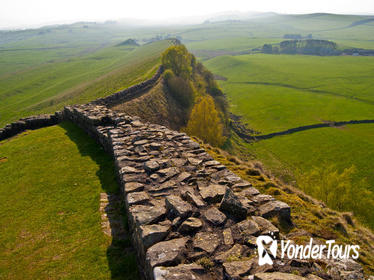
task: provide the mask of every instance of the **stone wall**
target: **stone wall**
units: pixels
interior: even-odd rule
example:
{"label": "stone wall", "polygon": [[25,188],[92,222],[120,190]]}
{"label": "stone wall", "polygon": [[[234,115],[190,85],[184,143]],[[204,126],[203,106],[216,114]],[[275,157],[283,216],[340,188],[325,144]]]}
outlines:
{"label": "stone wall", "polygon": [[[218,162],[213,160],[199,145],[183,133],[172,131],[162,126],[142,123],[136,118],[114,113],[102,106],[77,106],[64,108],[64,118],[76,123],[97,140],[114,157],[117,175],[126,204],[130,228],[133,234],[133,241],[145,279],[170,279],[166,275],[182,272],[189,279],[203,277],[223,279],[224,267],[230,271],[232,265],[225,262],[231,253],[242,256],[253,255],[253,240],[244,240],[272,230],[279,235],[279,230],[263,217],[279,215],[286,221],[290,221],[290,208],[287,204],[274,200],[271,196],[262,195],[248,183],[244,181]],[[204,258],[218,263],[214,270],[206,271],[201,265],[192,263]],[[245,262],[248,273],[254,264],[253,260]],[[247,216],[252,217],[246,221]],[[247,233],[246,237],[240,235]]]}
{"label": "stone wall", "polygon": [[374,123],[374,120],[352,120],[348,121],[328,122],[297,127],[293,128],[283,131],[267,134],[261,135],[250,135],[244,132],[237,125],[233,125],[231,126],[238,135],[242,138],[249,141],[256,141],[268,139],[278,136],[293,134],[294,133],[312,129],[330,127],[337,127],[346,125],[359,124],[370,124]]}
{"label": "stone wall", "polygon": [[145,81],[125,89],[125,90],[120,91],[106,97],[98,99],[90,103],[97,105],[104,105],[108,107],[111,107],[122,102],[124,102],[130,99],[132,99],[143,93],[153,87],[161,76],[163,72],[164,71],[163,66],[160,66],[154,76],[149,79]]}
{"label": "stone wall", "polygon": [[[144,123],[137,118],[114,112],[104,106],[91,104],[64,108],[63,117],[77,124],[98,141],[114,158],[117,177],[126,205],[129,224],[143,279],[322,279],[344,279],[338,270],[338,278],[334,278],[318,265],[308,261],[296,260],[275,260],[273,265],[259,266],[256,245],[256,237],[264,234],[273,236],[279,239],[283,238],[278,228],[271,223],[268,218],[278,217],[282,223],[291,224],[290,207],[285,203],[276,200],[271,196],[262,194],[248,182],[240,178],[210,156],[195,142],[186,135],[159,125]],[[345,271],[353,266],[344,264],[343,272],[357,279],[363,279],[362,269],[355,266],[356,271]],[[294,274],[302,275],[309,278],[300,277]]]}
{"label": "stone wall", "polygon": [[[63,119],[62,112],[59,111],[53,114],[48,114],[33,116],[21,119],[12,123],[8,124],[4,128],[0,128],[0,141],[6,139],[24,131],[30,129],[36,129],[57,124],[64,120]],[[155,84],[160,78],[163,72],[163,68],[161,65],[156,72],[153,77],[145,81],[103,98],[100,98],[96,100],[91,102],[91,104],[100,105],[104,105],[110,107],[127,100],[135,98],[139,95],[152,88]]]}
{"label": "stone wall", "polygon": [[361,266],[350,260],[335,262],[320,260],[318,264],[312,261],[299,260],[275,259],[272,265],[258,266],[256,237],[260,235],[270,235],[278,239],[284,238],[277,227],[268,220],[277,217],[284,224],[292,225],[290,208],[286,203],[276,200],[271,196],[262,194],[248,182],[239,177],[215,160],[195,142],[186,135],[159,125],[141,122],[138,117],[132,117],[111,110],[102,104],[108,105],[115,101],[142,90],[156,82],[162,72],[161,68],[151,81],[133,90],[117,93],[113,96],[84,105],[69,106],[53,115],[48,115],[26,118],[7,126],[0,131],[0,139],[11,136],[21,131],[55,124],[66,119],[76,124],[97,141],[114,158],[117,178],[126,205],[128,220],[142,278],[151,280],[174,279],[295,279],[364,279]]}
{"label": "stone wall", "polygon": [[54,114],[49,114],[34,116],[23,118],[15,122],[11,123],[0,129],[0,141],[13,136],[19,133],[29,129],[36,129],[49,126],[55,125],[62,121],[62,112],[57,112]]}

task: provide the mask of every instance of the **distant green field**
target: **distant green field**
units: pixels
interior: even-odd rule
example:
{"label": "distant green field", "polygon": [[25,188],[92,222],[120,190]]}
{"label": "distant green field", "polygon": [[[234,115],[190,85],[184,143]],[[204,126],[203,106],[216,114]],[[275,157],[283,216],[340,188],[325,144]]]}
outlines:
{"label": "distant green field", "polygon": [[[0,31],[0,127],[12,121],[28,115],[53,112],[68,104],[85,103],[120,90],[149,78],[156,70],[160,62],[160,54],[171,42],[165,38],[178,37],[213,72],[228,79],[218,81],[229,99],[232,112],[243,117],[244,122],[260,133],[268,133],[325,121],[342,121],[356,119],[374,119],[374,57],[332,57],[272,55],[242,55],[256,48],[260,48],[266,43],[280,43],[285,34],[298,34],[336,42],[339,48],[361,48],[374,49],[374,23],[359,24],[368,16],[355,16],[324,14],[298,15],[273,15],[262,17],[227,21],[212,20],[192,26],[132,27],[125,23],[80,23],[29,30]],[[71,124],[65,123],[60,125],[29,132],[0,143],[0,229],[0,279],[136,279],[135,255],[128,253],[128,241],[113,247],[100,229],[99,192],[117,192],[112,161],[88,136]],[[241,152],[244,158],[253,157],[263,162],[265,167],[289,182],[294,181],[296,172],[308,172],[314,165],[335,164],[339,170],[355,165],[357,169],[353,183],[367,179],[367,189],[374,190],[374,125],[364,124],[333,128],[315,129],[249,144],[234,135],[228,148],[234,153]],[[115,45],[129,38],[135,39],[142,43],[159,40],[139,47]]]}
{"label": "distant green field", "polygon": [[[48,62],[29,67],[23,65],[21,69],[0,74],[0,127],[8,122],[27,115],[52,112],[60,109],[65,105],[92,101],[97,98],[108,95],[149,78],[156,70],[159,63],[160,53],[169,45],[171,41],[161,41],[136,48],[123,46],[100,49],[95,52],[81,56],[68,58],[54,62]],[[36,55],[28,51],[18,51],[18,56],[14,56],[14,52],[4,52],[0,59],[0,65],[23,63],[23,58]],[[38,51],[39,60],[43,60],[43,50]],[[47,56],[52,55],[48,51]]]}
{"label": "distant green field", "polygon": [[322,164],[335,164],[341,170],[355,164],[357,171],[354,177],[356,183],[366,177],[368,189],[374,191],[374,164],[372,160],[374,156],[374,124],[362,124],[358,125],[349,125],[337,128],[321,128],[301,132],[290,135],[282,136],[249,144],[242,142],[247,152],[255,154],[268,167],[276,174],[289,180],[294,178],[287,176],[296,171],[306,172],[314,166],[319,166]]}
{"label": "distant green field", "polygon": [[0,142],[0,198],[1,202],[0,215],[0,279],[137,279],[135,255],[126,252],[126,247],[122,246],[109,248],[111,241],[102,231],[100,226],[101,220],[99,209],[100,192],[114,193],[118,191],[112,159],[90,138],[79,128],[69,123],[64,123],[60,125],[28,132],[11,139]]}
{"label": "distant green field", "polygon": [[49,64],[61,61],[66,60],[71,57],[82,54],[91,52],[89,48],[81,47],[77,47],[63,48],[59,47],[45,48],[40,48],[18,49],[13,47],[8,49],[0,49],[0,65],[2,66],[0,69],[0,78],[5,78],[13,73],[21,74],[28,70],[32,70],[32,67],[38,66],[44,63],[48,63]]}
{"label": "distant green field", "polygon": [[252,48],[261,47],[265,43],[277,43],[283,40],[282,38],[254,38],[248,37],[226,38],[221,38],[212,40],[200,41],[188,43],[185,45],[191,50],[219,50],[234,51],[238,51],[247,50]]}
{"label": "distant green field", "polygon": [[[272,39],[283,38],[284,34],[299,34],[303,36],[311,34],[313,38],[337,41],[338,43],[348,47],[352,47],[373,48],[374,44],[372,34],[374,27],[373,23],[358,24],[360,21],[369,18],[369,16],[345,15],[321,14],[297,15],[277,15],[275,14],[262,17],[245,19],[238,21],[213,21],[203,24],[191,27],[185,27],[175,31],[177,35],[182,36],[188,46],[192,49],[213,49],[226,48],[226,44],[232,48],[236,48],[240,46],[243,41],[247,39],[256,41],[263,44]],[[256,47],[262,46],[260,44]]]}
{"label": "distant green field", "polygon": [[190,51],[196,55],[200,60],[204,60],[212,58],[212,57],[225,55],[240,54],[240,52],[248,52],[255,48],[261,48],[265,44],[275,44],[280,42],[285,39],[279,38],[258,38],[244,37],[230,38],[224,37],[219,39],[196,41],[198,42],[191,42],[186,44]]}
{"label": "distant green field", "polygon": [[374,64],[374,57],[328,57],[255,54],[257,55],[229,56],[217,57],[206,62],[207,67],[214,73],[226,77],[228,81],[218,81],[230,100],[233,112],[243,116],[250,127],[264,134],[283,130],[299,126],[328,121],[343,121],[355,119],[374,119]]}
{"label": "distant green field", "polygon": [[[237,54],[261,47],[266,43],[279,43],[285,34],[313,35],[313,37],[336,41],[340,48],[353,47],[374,48],[374,42],[370,36],[374,27],[373,23],[357,24],[368,17],[362,16],[349,16],[326,14],[296,15],[285,15],[269,14],[268,16],[235,21],[212,21],[192,26],[140,27],[130,27],[123,23],[88,23],[82,22],[69,25],[49,26],[38,29],[11,31],[0,31],[0,126],[18,118],[32,114],[51,112],[61,109],[64,105],[90,101],[98,97],[106,95],[145,79],[153,73],[158,62],[160,52],[167,47],[170,41],[160,41],[137,48],[127,47],[113,47],[118,43],[130,37],[144,43],[162,38],[179,37],[200,59],[206,59],[227,54]],[[326,65],[334,64],[334,57],[321,68],[321,79],[328,70],[324,71]],[[285,70],[282,80],[291,66],[281,65]],[[260,57],[254,63],[257,68],[261,60],[267,58]],[[341,69],[346,69],[350,62],[348,58]],[[353,77],[352,82],[366,84],[367,81],[358,81]],[[346,90],[344,82],[341,88],[337,88],[338,92]],[[273,57],[264,62],[267,68]],[[310,63],[307,59],[296,63]],[[365,69],[370,77],[372,69]],[[300,80],[299,86],[303,86],[304,80]],[[240,67],[235,75],[240,75]],[[279,69],[272,69],[280,74]],[[258,71],[261,76],[265,72]],[[329,90],[326,86],[321,90]],[[332,72],[340,67],[335,67]]]}
{"label": "distant green field", "polygon": [[[232,112],[241,116],[244,123],[261,134],[283,131],[291,128],[329,121],[340,121],[374,119],[374,57],[351,57],[346,56],[328,57],[293,55],[276,55],[254,54],[256,55],[221,56],[204,61],[205,65],[214,73],[227,78],[218,82],[229,99]],[[334,165],[340,173],[354,164],[356,171],[352,178],[354,186],[366,179],[363,187],[374,192],[374,163],[372,159],[374,155],[374,124],[360,124],[334,128],[313,129],[284,136],[280,136],[250,144],[246,143],[235,135],[232,139],[230,151],[239,153],[244,157],[253,157],[263,162],[266,168],[287,182],[302,184],[304,175],[311,171],[313,167],[329,166]],[[372,217],[361,217],[364,222],[374,227]]]}

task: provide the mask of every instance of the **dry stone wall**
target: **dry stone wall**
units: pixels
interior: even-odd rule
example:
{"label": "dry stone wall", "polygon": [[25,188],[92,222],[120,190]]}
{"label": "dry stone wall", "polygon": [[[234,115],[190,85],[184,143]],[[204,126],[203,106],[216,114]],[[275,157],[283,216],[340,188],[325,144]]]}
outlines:
{"label": "dry stone wall", "polygon": [[49,114],[34,116],[23,118],[15,122],[8,124],[4,128],[0,128],[0,141],[13,136],[19,133],[29,129],[36,129],[49,126],[55,125],[62,121],[62,112],[57,112],[54,114]]}
{"label": "dry stone wall", "polygon": [[[373,124],[374,120],[370,120],[352,120],[348,121],[328,122],[315,124],[297,127],[282,131],[268,134],[260,135],[251,135],[246,132],[246,128],[243,129],[241,124],[237,122],[233,123],[231,127],[235,132],[237,134],[242,138],[248,141],[257,141],[269,139],[274,137],[279,136],[287,135],[303,131],[312,129],[330,127],[338,127],[347,125],[358,124]],[[249,129],[248,132],[252,132]]]}
{"label": "dry stone wall", "polygon": [[[225,166],[216,161],[184,133],[180,133],[159,125],[144,123],[137,118],[114,112],[104,106],[91,104],[66,108],[63,112],[64,119],[70,120],[77,124],[98,141],[114,158],[117,176],[125,202],[134,246],[136,250],[143,279],[318,279],[345,279],[333,278],[315,263],[301,260],[275,260],[273,265],[259,266],[256,251],[256,236],[273,233],[277,238],[282,238],[279,229],[267,219],[276,216],[286,223],[291,223],[290,208],[287,204],[276,200],[271,196],[262,194],[249,183],[228,170]],[[356,279],[362,279],[362,269],[354,272],[348,270],[347,275],[355,274]],[[295,271],[305,277],[294,275]]]}
{"label": "dry stone wall", "polygon": [[104,105],[108,107],[110,107],[120,103],[134,98],[148,90],[154,86],[161,76],[163,72],[164,71],[163,66],[160,66],[154,75],[154,76],[149,79],[145,81],[125,89],[103,98],[98,99],[92,102],[92,104],[97,105]]}
{"label": "dry stone wall", "polygon": [[154,84],[161,77],[162,67],[153,78],[141,84],[89,104],[64,107],[64,111],[53,114],[26,118],[11,124],[0,130],[0,140],[7,138],[27,129],[34,129],[55,124],[66,120],[71,121],[79,126],[98,142],[114,158],[117,178],[126,206],[129,224],[142,278],[149,280],[178,279],[279,279],[364,279],[361,266],[350,260],[331,262],[324,260],[318,262],[299,260],[275,259],[272,265],[259,266],[256,245],[256,236],[271,234],[279,239],[283,238],[278,228],[267,219],[277,217],[283,223],[292,224],[290,207],[285,203],[276,200],[271,196],[262,194],[248,182],[240,178],[214,159],[186,134],[171,130],[163,126],[141,122],[139,118],[112,111],[108,107],[127,98],[132,98]]}
{"label": "dry stone wall", "polygon": [[[27,117],[6,125],[4,128],[0,128],[0,141],[16,135],[26,130],[32,129],[36,129],[53,125],[55,125],[63,121],[63,117],[62,112],[59,111],[53,114],[46,114],[34,116]],[[164,67],[160,66],[154,75],[149,79],[145,81],[103,98],[100,98],[90,103],[97,105],[103,105],[109,107],[113,106],[117,104],[136,97],[153,87],[160,78],[163,72],[163,68]],[[92,136],[94,135],[90,133]]]}

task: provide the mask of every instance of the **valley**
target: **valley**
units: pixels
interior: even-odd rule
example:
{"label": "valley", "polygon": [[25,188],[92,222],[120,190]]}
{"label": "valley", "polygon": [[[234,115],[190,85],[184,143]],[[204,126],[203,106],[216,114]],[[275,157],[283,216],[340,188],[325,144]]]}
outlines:
{"label": "valley", "polygon": [[[372,34],[372,23],[350,26],[349,22],[351,18],[342,16],[339,18],[325,14],[315,15],[311,21],[308,17],[273,18],[278,27],[272,30],[279,33],[264,35],[261,31],[266,29],[267,25],[259,19],[256,30],[250,29],[259,37],[249,38],[237,36],[233,38],[215,38],[186,43],[196,55],[202,59],[204,65],[218,77],[218,82],[229,100],[231,112],[240,117],[240,121],[253,133],[253,137],[285,131],[290,129],[322,123],[374,119],[374,102],[373,79],[374,60],[372,56],[328,56],[273,54],[262,54],[257,51],[265,44],[278,44],[284,40],[283,36],[287,33],[309,35],[338,43],[338,49],[353,48],[372,48],[372,42],[365,34]],[[268,170],[288,183],[302,186],[304,177],[308,175],[311,169],[323,166],[330,166],[339,173],[353,166],[355,170],[350,179],[352,184],[372,191],[374,183],[372,158],[373,144],[372,136],[374,124],[355,124],[338,127],[318,128],[249,143],[235,134],[226,145],[226,149],[244,159],[260,160]],[[327,30],[321,27],[332,22],[342,26]],[[370,214],[361,220],[372,226],[374,217]],[[283,24],[297,21],[297,28],[292,29]],[[230,23],[227,28],[238,29],[241,23]],[[304,21],[310,23],[308,27],[303,25]],[[374,200],[374,194],[370,193],[370,198]]]}
{"label": "valley", "polygon": [[[192,186],[198,195],[201,191],[196,182],[226,168],[241,178],[260,191],[260,200],[275,199],[287,204],[291,210],[292,223],[286,223],[276,216],[268,218],[283,235],[303,243],[309,235],[321,240],[333,239],[346,244],[360,244],[363,252],[358,261],[370,275],[374,270],[373,240],[374,214],[374,78],[374,22],[371,16],[321,14],[287,15],[269,13],[258,17],[236,20],[213,18],[196,25],[131,26],[115,22],[86,22],[15,31],[0,31],[0,128],[27,116],[65,111],[57,125],[23,132],[6,140],[0,140],[0,195],[4,206],[0,213],[0,224],[7,232],[1,236],[0,278],[11,279],[89,278],[94,279],[138,279],[137,253],[128,235],[123,241],[106,236],[100,227],[102,196],[119,195],[121,186],[115,181],[122,159],[127,165],[127,176],[141,176],[147,192],[137,206],[148,205],[149,195],[155,200],[173,194],[163,180],[176,180],[175,163],[167,159],[176,154],[184,160],[177,196],[183,192],[179,190]],[[264,45],[280,46],[281,42],[296,39],[302,42],[308,38],[329,41],[339,53],[323,52],[323,56],[294,53],[264,53]],[[79,124],[79,118],[98,127],[97,132],[101,141],[114,138],[114,150],[108,154],[73,123]],[[191,245],[187,262],[199,263],[208,274],[221,265],[211,261],[213,254],[192,254]],[[165,236],[172,238],[186,235],[177,231],[179,221],[166,219],[160,227],[170,226]],[[114,151],[129,130],[131,137],[122,148],[133,157],[119,157]],[[102,99],[135,85],[128,94],[107,105]],[[132,225],[127,224],[128,204],[116,208],[130,236]],[[163,169],[157,164],[154,170],[143,162],[149,156],[158,158]],[[369,49],[368,55],[341,53],[347,49]],[[243,137],[232,128],[236,121],[248,137]],[[147,187],[155,185],[167,194],[155,194]],[[260,137],[299,128],[309,128],[264,138]],[[141,83],[152,78],[157,72],[159,76],[144,89]],[[213,185],[231,184],[217,177]],[[261,200],[251,214],[258,216]],[[201,161],[195,153],[206,151]],[[103,131],[114,127],[114,136]],[[326,124],[326,127],[312,127],[316,124]],[[122,130],[117,136],[116,125]],[[203,170],[195,170],[194,164]]]}

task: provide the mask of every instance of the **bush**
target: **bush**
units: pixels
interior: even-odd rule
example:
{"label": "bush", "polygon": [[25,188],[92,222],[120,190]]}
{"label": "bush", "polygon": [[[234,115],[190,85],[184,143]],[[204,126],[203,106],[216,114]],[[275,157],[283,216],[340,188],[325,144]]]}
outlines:
{"label": "bush", "polygon": [[220,111],[223,113],[225,119],[227,118],[228,112],[228,103],[226,97],[218,85],[215,79],[214,80],[214,75],[208,70],[200,63],[196,63],[196,68],[197,72],[204,78],[206,88],[205,89],[207,93],[211,95],[214,99],[215,103]]}
{"label": "bush", "polygon": [[303,191],[312,196],[325,202],[330,208],[341,211],[351,211],[365,222],[369,224],[373,229],[374,225],[374,217],[372,214],[372,209],[374,209],[374,193],[368,190],[367,182],[363,179],[359,184],[355,185],[352,182],[352,178],[356,170],[355,165],[345,169],[340,173],[334,165],[323,165],[320,167],[314,167],[311,171],[298,176],[299,185]]}
{"label": "bush", "polygon": [[175,76],[173,72],[169,69],[165,70],[165,71],[163,75],[165,80],[167,81],[171,78]]}
{"label": "bush", "polygon": [[194,91],[189,81],[177,76],[173,75],[167,80],[167,85],[172,95],[177,101],[177,102],[188,110],[193,104],[194,100]]}
{"label": "bush", "polygon": [[163,52],[161,57],[162,63],[165,69],[170,69],[176,76],[188,79],[191,77],[192,71],[192,65],[195,61],[184,45],[175,45],[177,46],[172,46],[167,49]]}
{"label": "bush", "polygon": [[[218,120],[224,120],[223,124],[227,127],[228,121],[228,104],[225,96],[216,82],[212,73],[205,68],[200,62],[197,62],[195,57],[189,53],[185,46],[181,45],[176,45],[168,48],[162,55],[162,63],[165,69],[164,78],[170,92],[180,105],[184,106],[187,113],[198,97],[206,96],[206,92],[214,98],[214,102],[213,106],[214,110],[214,114],[218,114]],[[201,134],[194,134],[204,140]],[[207,142],[212,143],[213,139]]]}
{"label": "bush", "polygon": [[271,54],[273,53],[272,49],[272,45],[270,44],[264,44],[262,48],[262,52],[264,53]]}
{"label": "bush", "polygon": [[187,126],[185,130],[189,135],[195,136],[214,146],[222,146],[226,139],[223,135],[223,126],[220,120],[218,112],[215,107],[213,98],[209,95],[205,95],[193,108]]}

